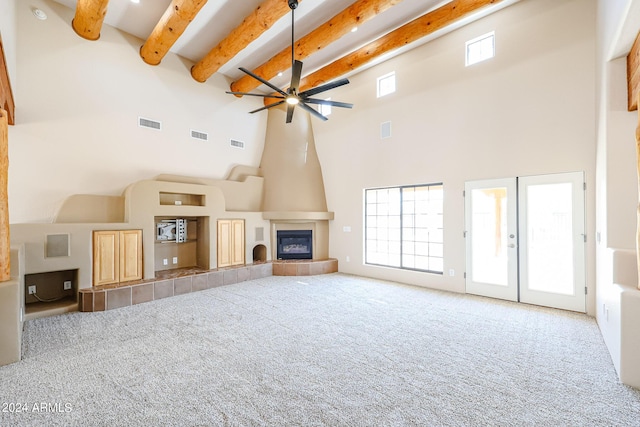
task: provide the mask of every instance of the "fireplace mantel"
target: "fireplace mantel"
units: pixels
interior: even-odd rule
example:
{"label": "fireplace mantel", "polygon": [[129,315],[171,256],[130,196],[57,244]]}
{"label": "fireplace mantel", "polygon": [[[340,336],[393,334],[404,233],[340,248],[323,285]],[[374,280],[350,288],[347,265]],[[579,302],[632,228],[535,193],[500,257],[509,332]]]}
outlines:
{"label": "fireplace mantel", "polygon": [[267,220],[286,221],[297,221],[301,220],[314,221],[326,221],[334,219],[334,212],[311,212],[297,211],[291,212],[273,211],[268,212],[262,212],[263,219]]}

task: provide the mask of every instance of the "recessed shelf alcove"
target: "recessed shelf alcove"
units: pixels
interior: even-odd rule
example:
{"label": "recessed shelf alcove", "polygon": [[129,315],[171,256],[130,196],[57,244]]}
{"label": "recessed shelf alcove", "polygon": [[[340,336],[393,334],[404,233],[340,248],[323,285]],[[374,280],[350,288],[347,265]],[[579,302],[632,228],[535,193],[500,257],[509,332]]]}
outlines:
{"label": "recessed shelf alcove", "polygon": [[[154,255],[154,268],[155,272],[188,267],[197,267],[205,269],[209,269],[209,246],[208,241],[209,217],[182,217],[178,219],[186,219],[186,240],[179,242],[175,240],[155,240]],[[179,218],[164,216],[158,216],[154,218],[157,225],[164,221],[174,221]]]}
{"label": "recessed shelf alcove", "polygon": [[160,205],[195,206],[205,206],[205,196],[198,194],[172,193],[170,192],[159,192],[159,201]]}
{"label": "recessed shelf alcove", "polygon": [[[27,320],[37,317],[39,313],[45,312],[62,313],[76,310],[78,302],[77,295],[78,269],[67,270],[28,274],[24,276],[25,317]],[[29,288],[36,289],[34,294],[29,293]]]}

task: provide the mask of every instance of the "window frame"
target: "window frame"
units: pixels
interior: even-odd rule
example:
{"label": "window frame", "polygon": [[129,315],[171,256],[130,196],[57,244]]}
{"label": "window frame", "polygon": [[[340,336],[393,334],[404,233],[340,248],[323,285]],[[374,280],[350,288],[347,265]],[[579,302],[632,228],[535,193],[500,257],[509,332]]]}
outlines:
{"label": "window frame", "polygon": [[[376,78],[377,79],[376,87],[377,91],[377,98],[381,98],[396,92],[397,88],[396,75],[395,71],[393,71]],[[381,82],[382,82],[386,79],[390,78],[393,77],[393,90],[385,93],[381,95]]]}
{"label": "window frame", "polygon": [[[496,54],[496,50],[495,29],[465,42],[465,67],[468,67],[490,59],[494,58]],[[492,39],[492,52],[491,56],[483,57],[480,59],[470,63],[470,59],[469,50],[470,46],[480,43],[487,39]]]}
{"label": "window frame", "polygon": [[[331,105],[323,104],[318,104],[319,106],[318,111],[319,109],[319,113],[325,116],[327,116],[331,115],[332,111],[332,107]],[[326,97],[325,101],[331,101],[331,97],[327,98]]]}
{"label": "window frame", "polygon": [[[364,227],[363,235],[364,239],[363,250],[363,259],[365,265],[377,266],[429,273],[433,274],[444,275],[444,184],[441,182],[435,183],[397,186],[386,187],[366,188],[363,190],[364,218]],[[399,259],[397,265],[390,262],[384,263],[369,261],[368,256],[368,250],[369,244],[374,242],[369,240],[369,231],[375,229],[377,231],[384,228],[374,227],[369,227],[369,217],[376,217],[376,220],[384,215],[370,215],[368,209],[368,191],[391,190],[397,190],[399,191],[398,211],[399,221],[399,248],[398,252]],[[435,228],[427,227],[426,230],[439,230],[440,240],[414,240],[405,239],[404,234],[407,229],[413,230],[414,236],[416,229],[424,230],[424,227],[416,227],[415,221],[413,226],[405,227],[404,223],[405,219],[404,206],[404,201],[403,192],[408,189],[426,188],[430,191],[431,187],[438,187],[441,194],[441,198],[431,200],[440,200],[440,204],[437,212],[429,211],[424,212],[425,215],[440,215],[439,226]],[[405,256],[411,256],[415,257],[416,255],[430,258],[441,258],[440,270],[425,268],[409,267],[404,261]],[[414,247],[413,253],[404,253],[404,246],[410,242],[417,243],[429,246],[433,244],[440,245],[440,256],[435,255],[431,256],[417,253]],[[394,251],[387,251],[387,254],[394,254]],[[419,214],[414,210],[413,215]],[[391,207],[387,204],[390,212]],[[379,242],[376,238],[375,242]]]}

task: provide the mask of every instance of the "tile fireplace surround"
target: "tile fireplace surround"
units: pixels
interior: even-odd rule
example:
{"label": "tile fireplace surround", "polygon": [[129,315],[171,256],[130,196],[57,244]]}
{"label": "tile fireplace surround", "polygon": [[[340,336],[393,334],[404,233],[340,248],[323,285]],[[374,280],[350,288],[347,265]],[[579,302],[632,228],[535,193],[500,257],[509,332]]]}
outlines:
{"label": "tile fireplace surround", "polygon": [[92,287],[79,290],[79,310],[83,312],[91,312],[102,311],[125,307],[177,295],[238,283],[244,281],[273,276],[304,276],[333,273],[338,271],[338,262],[335,258],[325,260],[297,260],[275,261],[221,269],[207,270],[191,268],[158,272],[155,279]]}

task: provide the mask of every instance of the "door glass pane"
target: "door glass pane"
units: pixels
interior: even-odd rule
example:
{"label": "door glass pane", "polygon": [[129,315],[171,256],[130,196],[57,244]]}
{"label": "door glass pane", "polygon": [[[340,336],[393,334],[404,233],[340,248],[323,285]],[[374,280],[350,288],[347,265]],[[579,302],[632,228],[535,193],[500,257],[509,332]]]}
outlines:
{"label": "door glass pane", "polygon": [[507,187],[498,188],[472,189],[471,199],[472,261],[471,270],[472,278],[474,282],[508,286],[507,222]]}
{"label": "door glass pane", "polygon": [[528,288],[532,290],[569,295],[574,293],[573,273],[574,269],[573,260],[572,203],[572,183],[560,183],[558,184],[532,185],[528,187],[527,194],[528,280]]}

